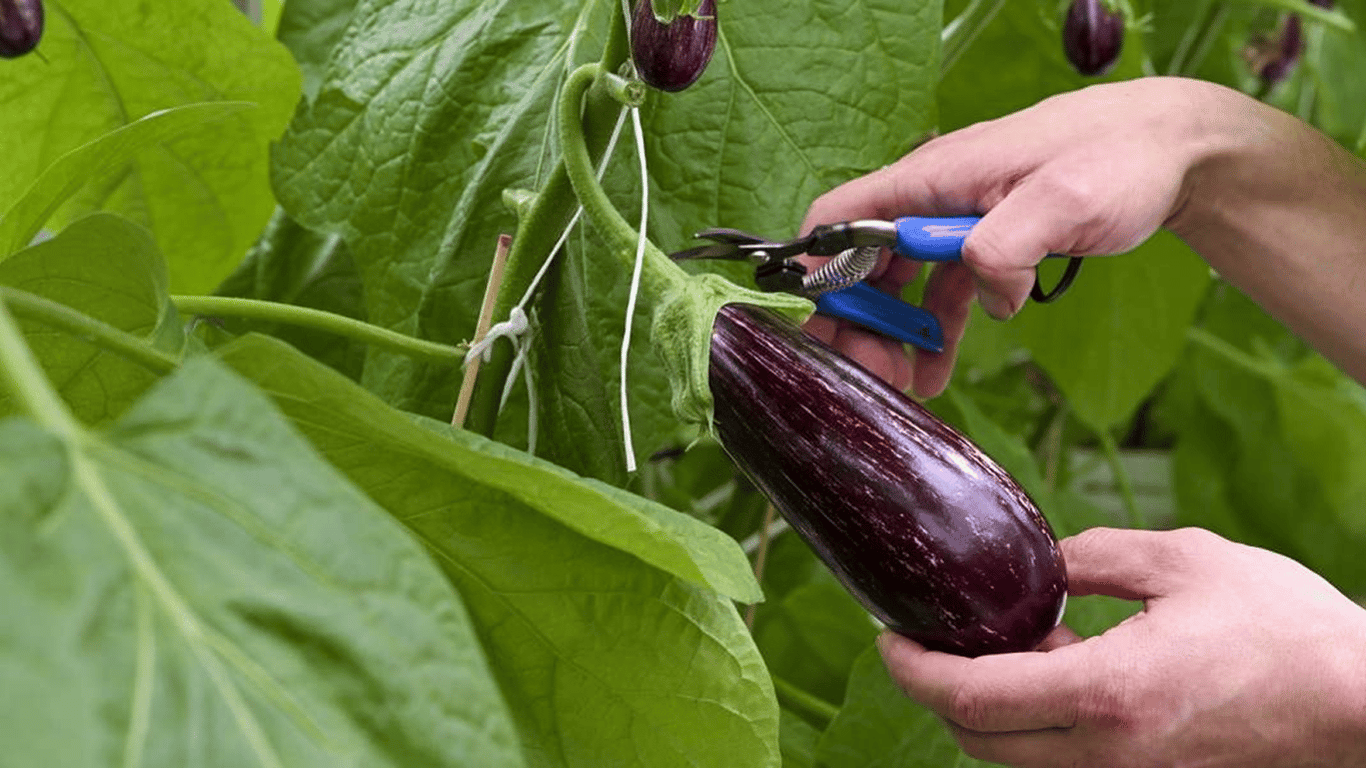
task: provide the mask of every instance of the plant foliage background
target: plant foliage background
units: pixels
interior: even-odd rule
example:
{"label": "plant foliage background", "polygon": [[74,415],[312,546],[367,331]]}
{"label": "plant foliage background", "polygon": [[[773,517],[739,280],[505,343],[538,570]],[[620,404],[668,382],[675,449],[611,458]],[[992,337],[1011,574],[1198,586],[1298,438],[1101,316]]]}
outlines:
{"label": "plant foliage background", "polygon": [[[42,55],[0,62],[0,491],[0,761],[17,765],[940,766],[969,765],[940,724],[893,688],[872,646],[878,628],[781,523],[762,536],[764,505],[714,443],[677,419],[648,318],[663,296],[642,295],[627,372],[636,473],[625,471],[618,360],[630,274],[603,227],[581,222],[528,305],[533,339],[500,413],[501,381],[482,377],[466,430],[448,425],[499,233],[541,246],[538,258],[511,265],[501,311],[519,297],[576,206],[557,170],[556,95],[570,69],[612,51],[612,0],[284,0],[253,21],[225,0],[50,0]],[[1128,256],[1090,260],[1066,299],[999,325],[975,315],[952,388],[931,404],[1019,477],[1063,536],[1093,525],[1198,525],[1297,557],[1352,595],[1366,595],[1366,394],[1215,275],[1175,237],[1161,233]],[[703,79],[682,94],[649,93],[640,109],[649,182],[648,238],[667,253],[715,224],[783,236],[824,189],[896,159],[922,140],[1091,83],[1068,67],[1059,40],[1062,7],[1052,0],[860,0],[856,3],[720,0],[718,49]],[[1267,89],[1248,67],[1248,48],[1306,5],[1296,0],[1133,0],[1122,60],[1107,80],[1171,73],[1225,82],[1303,117],[1358,153],[1366,144],[1366,30],[1363,0],[1347,0],[1306,23],[1307,49],[1287,80]],[[643,191],[629,123],[603,182],[630,221]],[[1083,633],[1100,633],[1136,607],[1090,597],[1072,602],[1067,619]],[[618,113],[599,102],[584,117],[590,145],[601,151]],[[557,205],[519,230],[533,192]],[[489,370],[507,372],[511,354],[501,341]]]}

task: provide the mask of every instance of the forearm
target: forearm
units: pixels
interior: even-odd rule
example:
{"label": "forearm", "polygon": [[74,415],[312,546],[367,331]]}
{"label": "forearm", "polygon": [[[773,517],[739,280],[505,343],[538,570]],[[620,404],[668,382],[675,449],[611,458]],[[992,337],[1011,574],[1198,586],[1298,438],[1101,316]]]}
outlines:
{"label": "forearm", "polygon": [[1359,381],[1366,382],[1366,165],[1327,137],[1292,116],[1215,85],[1201,126],[1208,136],[1201,157],[1188,174],[1181,205],[1167,224],[1227,279]]}

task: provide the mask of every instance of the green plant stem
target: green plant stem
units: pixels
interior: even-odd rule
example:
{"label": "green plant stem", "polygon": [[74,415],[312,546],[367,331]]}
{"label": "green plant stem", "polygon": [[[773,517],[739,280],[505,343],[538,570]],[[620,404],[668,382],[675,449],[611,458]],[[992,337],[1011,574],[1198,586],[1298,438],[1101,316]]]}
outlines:
{"label": "green plant stem", "polygon": [[1187,340],[1215,354],[1221,358],[1254,375],[1269,379],[1275,379],[1281,371],[1275,364],[1257,358],[1239,349],[1232,344],[1202,328],[1192,327],[1187,330]]}
{"label": "green plant stem", "polygon": [[[517,305],[559,235],[573,216],[578,204],[563,162],[558,163],[524,215],[520,219],[508,258],[504,282],[495,304],[493,318],[495,322],[506,319],[512,308]],[[472,400],[465,428],[487,436],[493,435],[504,383],[511,371],[514,355],[509,344],[499,343],[492,348],[489,361],[484,364]],[[599,154],[606,145],[621,105],[608,94],[596,90],[590,92],[583,110],[584,132],[590,153]],[[629,48],[624,17],[619,10],[612,13],[613,19],[600,63],[605,70],[614,71],[628,58]],[[615,6],[617,0],[602,0]]]}
{"label": "green plant stem", "polygon": [[1107,430],[1098,430],[1097,435],[1103,452],[1106,457],[1119,490],[1131,527],[1146,528],[1150,525],[1138,504],[1131,477],[1123,461],[1118,445],[1112,435]]}
{"label": "green plant stem", "polygon": [[[628,270],[633,268],[639,235],[614,206],[599,183],[585,140],[580,111],[580,105],[590,88],[604,72],[599,64],[584,64],[572,72],[561,92],[557,124],[566,172],[587,218],[608,240],[613,251]],[[642,290],[648,295],[661,296],[687,278],[686,274],[650,243],[646,243]]]}
{"label": "green plant stem", "polygon": [[70,440],[78,438],[82,432],[80,425],[46,379],[40,364],[25,341],[9,309],[11,298],[8,291],[0,296],[0,380],[27,414],[36,421]]}
{"label": "green plant stem", "polygon": [[100,348],[161,374],[172,372],[180,362],[178,357],[151,346],[144,340],[60,303],[32,293],[8,287],[0,287],[0,298],[13,313],[39,322],[85,340]]}
{"label": "green plant stem", "polygon": [[941,35],[941,75],[948,72],[981,32],[996,16],[1004,5],[1006,0],[972,0],[964,11],[944,26]]}
{"label": "green plant stem", "polygon": [[463,359],[465,352],[457,347],[419,339],[338,314],[277,302],[231,297],[178,295],[169,297],[180,312],[192,315],[242,318],[281,323],[324,331],[413,357],[452,362]]}
{"label": "green plant stem", "polygon": [[1305,0],[1237,0],[1244,3],[1276,8],[1301,15],[1306,20],[1321,22],[1327,26],[1346,33],[1354,33],[1356,29],[1354,22],[1339,10],[1335,9],[1326,9],[1315,5]]}
{"label": "green plant stem", "polygon": [[821,731],[830,724],[839,713],[840,708],[814,695],[775,675],[772,680],[778,701],[784,706],[813,718]]}

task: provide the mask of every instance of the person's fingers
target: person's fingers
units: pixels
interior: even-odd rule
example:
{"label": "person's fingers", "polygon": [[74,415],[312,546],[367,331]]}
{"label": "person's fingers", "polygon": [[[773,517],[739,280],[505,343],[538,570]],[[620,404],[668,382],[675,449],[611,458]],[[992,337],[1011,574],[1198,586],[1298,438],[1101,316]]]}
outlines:
{"label": "person's fingers", "polygon": [[828,345],[832,345],[838,330],[839,323],[836,319],[821,315],[813,314],[807,320],[802,327],[810,335]]}
{"label": "person's fingers", "polygon": [[961,264],[952,262],[936,265],[926,285],[922,307],[940,320],[945,342],[943,353],[933,353],[917,349],[914,364],[914,394],[919,397],[930,398],[941,394],[950,380],[956,361],[958,347],[967,326],[972,301],[976,292],[975,285],[971,272]]}
{"label": "person's fingers", "polygon": [[1028,297],[1035,280],[1035,265],[1051,252],[1069,253],[1076,240],[1078,228],[1091,223],[1084,220],[1086,207],[1084,202],[1063,194],[1047,182],[1033,176],[1018,185],[984,216],[968,235],[963,244],[963,259],[977,276],[979,301],[990,316],[1003,320],[1018,312]]}
{"label": "person's fingers", "polygon": [[978,733],[949,723],[950,728],[963,751],[970,756],[979,760],[1022,768],[1050,768],[1081,765],[1103,765],[1104,761],[1095,762],[1087,760],[1087,745],[1076,730],[1060,728],[1000,733]]}
{"label": "person's fingers", "polygon": [[912,379],[912,362],[905,353],[901,343],[848,322],[838,323],[832,346],[861,365],[876,376],[887,382],[897,389],[903,391],[909,387]]}
{"label": "person's fingers", "polygon": [[1188,581],[1191,574],[1223,539],[1208,531],[1192,528],[1169,531],[1157,531],[1102,528],[1092,528],[1060,542],[1069,580],[1069,593],[1078,596],[1098,594],[1133,600],[1144,600],[1168,595]]}
{"label": "person's fingers", "polygon": [[1077,723],[1085,703],[1094,699],[1093,691],[1103,687],[1106,678],[1092,679],[1102,671],[1086,662],[1087,644],[1074,644],[1053,651],[1001,654],[970,658],[927,650],[915,642],[891,633],[884,633],[877,642],[892,679],[911,697],[945,719],[967,730],[983,733],[1071,727]]}

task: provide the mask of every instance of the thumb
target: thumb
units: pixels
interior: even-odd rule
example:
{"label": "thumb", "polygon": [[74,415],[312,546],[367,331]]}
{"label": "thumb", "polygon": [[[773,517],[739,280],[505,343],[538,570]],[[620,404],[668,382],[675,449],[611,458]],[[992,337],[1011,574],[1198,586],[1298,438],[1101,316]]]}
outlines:
{"label": "thumb", "polygon": [[1092,528],[1060,542],[1068,576],[1070,594],[1076,596],[1098,594],[1133,600],[1143,600],[1171,595],[1182,587],[1210,556],[1210,547],[1224,540],[1214,534],[1197,528],[1163,531]]}
{"label": "thumb", "polygon": [[1079,212],[1058,204],[1065,196],[1046,192],[1049,184],[1040,181],[1037,175],[1023,180],[983,216],[964,241],[962,257],[976,276],[979,300],[988,314],[999,320],[1008,319],[1023,306],[1035,282],[1035,265],[1051,252],[1067,253],[1075,242]]}

